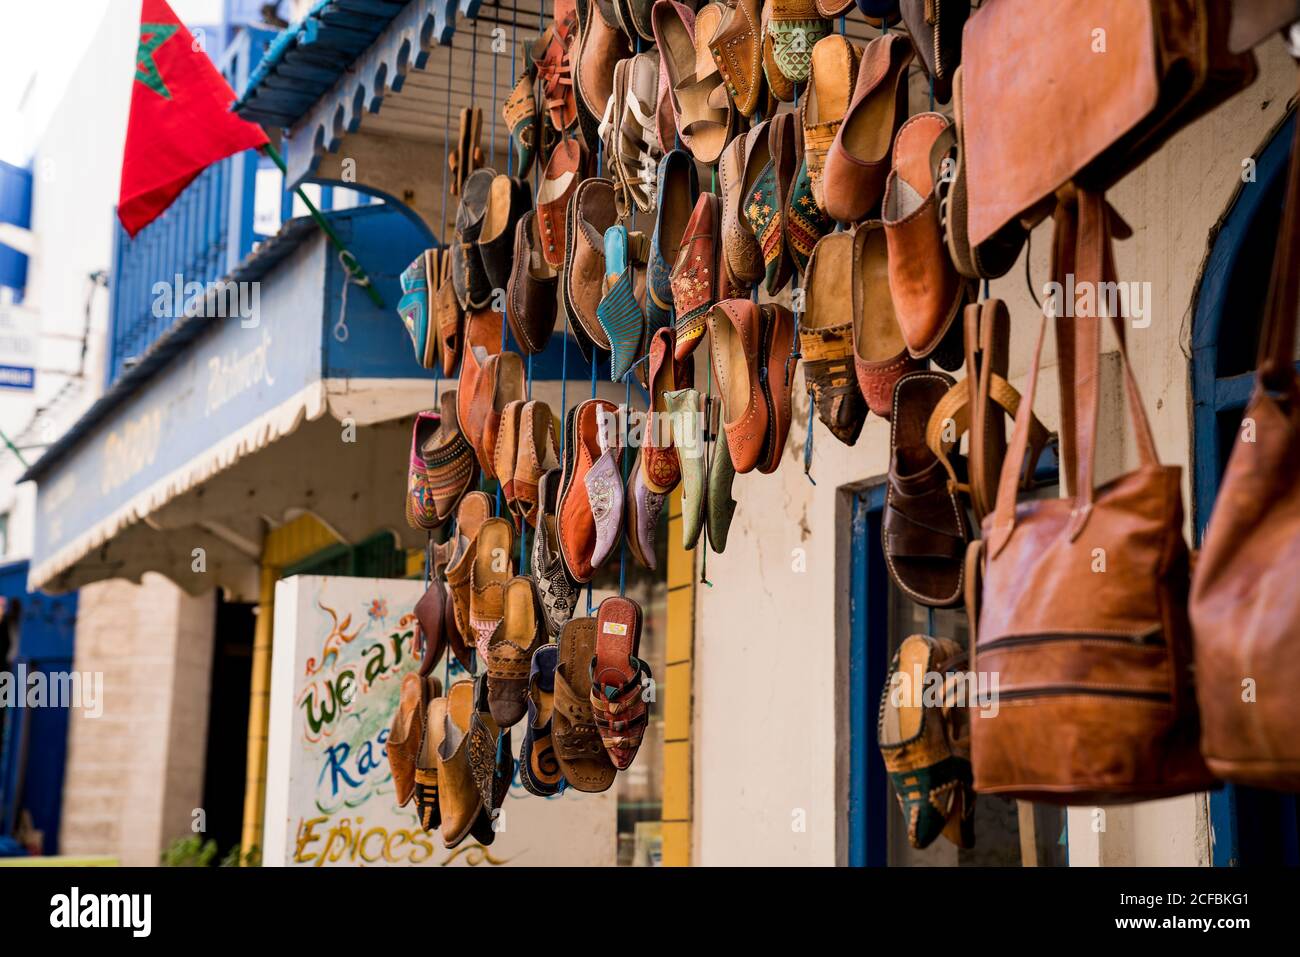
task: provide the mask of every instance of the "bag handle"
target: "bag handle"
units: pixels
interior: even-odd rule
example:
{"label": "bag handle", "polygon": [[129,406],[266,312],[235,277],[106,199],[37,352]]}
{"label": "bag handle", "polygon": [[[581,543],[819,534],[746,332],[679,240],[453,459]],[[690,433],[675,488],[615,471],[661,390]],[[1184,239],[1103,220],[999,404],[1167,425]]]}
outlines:
{"label": "bag handle", "polygon": [[1296,378],[1293,367],[1298,306],[1300,306],[1300,269],[1295,265],[1300,252],[1300,116],[1296,117],[1284,210],[1274,260],[1264,323],[1260,334],[1257,381],[1258,386],[1276,393],[1295,394]]}
{"label": "bag handle", "polygon": [[[1096,437],[1100,398],[1101,315],[1055,316],[1058,345],[1058,378],[1061,394],[1062,473],[1075,504],[1069,527],[1070,538],[1075,540],[1085,527],[1094,505]],[[1062,192],[1057,202],[1053,273],[1058,289],[1065,290],[1068,274],[1073,267],[1080,289],[1086,282],[1098,294],[1101,282],[1114,282],[1115,270],[1111,242],[1112,232],[1126,237],[1130,231],[1100,193],[1082,190]],[[989,558],[996,558],[1009,540],[1016,522],[1016,494],[1028,445],[1033,403],[1037,388],[1049,311],[1045,309],[1040,326],[1027,388],[1016,417],[1015,426],[1000,478],[988,549]],[[1139,456],[1144,466],[1159,465],[1156,447],[1127,352],[1125,332],[1121,315],[1108,316],[1117,337],[1127,393],[1130,419],[1133,425]],[[1093,294],[1093,304],[1100,306],[1100,295]]]}

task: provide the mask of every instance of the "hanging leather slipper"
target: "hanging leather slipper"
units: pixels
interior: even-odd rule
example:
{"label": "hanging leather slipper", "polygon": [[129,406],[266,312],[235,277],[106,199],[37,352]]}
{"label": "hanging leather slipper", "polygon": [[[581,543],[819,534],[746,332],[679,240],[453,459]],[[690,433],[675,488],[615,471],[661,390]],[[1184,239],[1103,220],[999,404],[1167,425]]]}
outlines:
{"label": "hanging leather slipper", "polygon": [[701,193],[686,227],[670,279],[676,311],[674,355],[680,360],[688,358],[699,344],[705,330],[708,310],[718,298],[719,224],[719,203],[716,194]]}
{"label": "hanging leather slipper", "polygon": [[493,503],[483,491],[472,491],[465,496],[457,510],[456,526],[457,542],[455,551],[446,568],[444,575],[452,600],[455,628],[449,635],[452,650],[457,659],[467,671],[473,671],[474,665],[475,633],[470,621],[471,595],[471,578],[477,552],[478,536],[482,526],[492,515]]}
{"label": "hanging leather slipper", "polygon": [[403,677],[400,689],[398,706],[393,718],[386,746],[398,806],[405,806],[414,794],[416,768],[423,744],[425,714],[427,710],[430,690],[425,678],[414,672],[409,672]]}
{"label": "hanging leather slipper", "polygon": [[673,443],[678,453],[683,491],[682,514],[682,533],[683,549],[690,550],[694,548],[704,527],[706,492],[706,468],[703,415],[700,406],[700,394],[693,388],[685,388],[663,394],[671,426]]}
{"label": "hanging leather slipper", "polygon": [[542,619],[543,613],[533,578],[520,575],[512,578],[506,587],[504,615],[487,646],[488,695],[490,712],[500,727],[510,729],[525,716],[528,679],[533,654],[549,640]]}
{"label": "hanging leather slipper", "polygon": [[854,364],[858,384],[870,411],[884,418],[891,416],[894,387],[900,377],[924,367],[924,362],[910,357],[897,320],[889,290],[888,249],[884,233],[878,220],[869,220],[854,231],[852,298]]}
{"label": "hanging leather slipper", "polygon": [[505,592],[507,584],[514,574],[515,537],[512,523],[505,518],[493,517],[484,521],[478,533],[475,554],[470,573],[469,621],[474,637],[479,660],[486,663],[489,640],[505,614]]}
{"label": "hanging leather slipper", "polygon": [[561,553],[558,534],[558,501],[563,472],[559,467],[546,472],[538,482],[539,512],[534,536],[530,569],[537,583],[545,614],[548,634],[554,639],[576,609],[578,590],[574,582],[569,578]]}
{"label": "hanging leather slipper", "polygon": [[843,308],[854,300],[852,290],[854,238],[851,233],[837,232],[826,235],[818,242],[809,261],[805,285],[805,312],[799,327],[805,382],[818,418],[837,439],[847,445],[855,444],[865,422],[867,407],[857,383],[853,366],[853,324],[851,311]]}
{"label": "hanging leather slipper", "polygon": [[587,475],[603,453],[599,436],[602,418],[616,416],[617,410],[613,403],[600,399],[591,399],[583,402],[571,411],[565,450],[565,467],[560,495],[558,518],[560,550],[570,579],[579,583],[589,582],[594,572],[593,556],[596,548],[597,530],[586,482]]}
{"label": "hanging leather slipper", "polygon": [[470,732],[474,709],[474,684],[470,679],[454,682],[447,695],[443,739],[437,753],[438,801],[441,818],[440,828],[444,846],[449,849],[456,847],[468,836],[484,806],[469,763]]}
{"label": "hanging leather slipper", "polygon": [[[737,504],[731,495],[736,472],[728,443],[729,439],[725,430],[716,428],[716,423],[711,427],[715,436],[712,457],[709,464],[707,479],[707,499],[705,521],[708,545],[716,554],[725,551],[729,530]],[[720,408],[716,401],[710,401],[709,410]]]}
{"label": "hanging leather slipper", "polygon": [[605,268],[605,293],[597,307],[597,319],[607,341],[611,355],[610,370],[611,381],[620,382],[644,350],[646,323],[644,312],[637,300],[634,285],[634,272],[629,246],[627,227],[616,225],[606,231],[604,238]]}

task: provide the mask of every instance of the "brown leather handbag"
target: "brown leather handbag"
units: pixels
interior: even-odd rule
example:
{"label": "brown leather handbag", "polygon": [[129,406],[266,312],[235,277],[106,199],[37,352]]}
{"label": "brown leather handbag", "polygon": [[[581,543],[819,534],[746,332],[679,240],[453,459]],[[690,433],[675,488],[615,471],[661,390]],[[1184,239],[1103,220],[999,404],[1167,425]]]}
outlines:
{"label": "brown leather handbag", "polygon": [[[1101,321],[1096,315],[1057,320],[1062,397],[1073,394],[1074,402],[1062,402],[1062,435],[1073,442],[1062,469],[1073,474],[1072,497],[1015,503],[1025,458],[1046,324],[1043,320],[1028,384],[1001,473],[995,509],[983,522],[984,539],[967,558],[971,572],[983,561],[982,597],[970,620],[977,621],[973,670],[996,678],[996,712],[986,705],[971,717],[975,790],[1044,802],[1071,804],[1123,803],[1206,789],[1214,782],[1198,751],[1199,732],[1192,682],[1187,600],[1190,556],[1182,534],[1181,469],[1161,464],[1124,348],[1122,321],[1111,317],[1120,341],[1129,410],[1141,467],[1098,488],[1093,481],[1098,421]],[[1058,210],[1055,278],[1075,271],[1082,281],[1111,280],[1110,223],[1114,215],[1099,194],[1080,192],[1077,210],[1064,203]]]}
{"label": "brown leather handbag", "polygon": [[1252,53],[1232,54],[1226,46],[1230,12],[1226,0],[988,0],[966,23],[962,40],[964,130],[970,243],[979,246],[1021,215],[1034,219],[1056,190],[1072,179],[1092,190],[1105,190],[1152,154],[1177,131],[1253,81],[1258,69]]}
{"label": "brown leather handbag", "polygon": [[1203,718],[1202,750],[1211,769],[1226,780],[1261,787],[1300,791],[1300,736],[1297,732],[1296,688],[1300,686],[1300,586],[1300,383],[1293,364],[1300,278],[1300,130],[1298,125],[1292,151],[1286,206],[1274,261],[1272,283],[1260,341],[1256,387],[1230,456],[1193,579],[1191,605],[1198,698]]}

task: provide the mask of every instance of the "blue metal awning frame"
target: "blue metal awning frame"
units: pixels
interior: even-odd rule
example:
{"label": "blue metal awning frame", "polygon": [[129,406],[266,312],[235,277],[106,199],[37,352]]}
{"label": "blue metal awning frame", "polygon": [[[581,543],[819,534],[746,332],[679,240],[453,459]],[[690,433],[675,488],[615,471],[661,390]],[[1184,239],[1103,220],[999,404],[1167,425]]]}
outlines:
{"label": "blue metal awning frame", "polygon": [[[304,17],[281,32],[271,44],[233,108],[242,118],[276,128],[288,128],[325,95],[409,4],[410,0],[319,0]],[[436,0],[433,20],[424,25],[422,45],[449,43],[454,32],[456,11],[469,18],[476,16],[482,0]],[[423,68],[428,53],[414,50],[416,68]]]}
{"label": "blue metal awning frame", "polygon": [[[177,320],[148,350],[135,365],[123,373],[113,385],[18,479],[18,483],[39,480],[116,408],[147,384],[159,369],[166,365],[191,342],[211,326],[210,321],[192,312]],[[224,280],[230,282],[252,282],[261,280],[318,228],[311,218],[305,216],[286,221],[276,235],[258,245]]]}

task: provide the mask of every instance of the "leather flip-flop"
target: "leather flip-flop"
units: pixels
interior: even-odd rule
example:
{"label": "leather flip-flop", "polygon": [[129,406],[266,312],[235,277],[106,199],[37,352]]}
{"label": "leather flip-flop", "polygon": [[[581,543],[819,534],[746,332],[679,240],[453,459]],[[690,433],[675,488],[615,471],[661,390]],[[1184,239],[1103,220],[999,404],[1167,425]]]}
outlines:
{"label": "leather flip-flop", "polygon": [[595,724],[591,701],[591,664],[596,654],[597,622],[595,618],[581,618],[568,621],[561,631],[558,644],[559,662],[555,673],[554,710],[552,718],[552,738],[558,763],[569,786],[583,792],[598,793],[607,790],[614,782],[617,772],[603,745]]}
{"label": "leather flip-flop", "polygon": [[602,601],[597,615],[595,653],[591,662],[591,701],[594,719],[603,745],[616,769],[625,769],[632,763],[643,739],[649,721],[649,706],[643,690],[653,681],[649,666],[637,656],[641,634],[642,610],[636,601],[622,596],[611,596]]}
{"label": "leather flip-flop", "polygon": [[945,398],[954,383],[952,377],[937,371],[918,371],[902,377],[895,386],[891,419],[891,456],[882,524],[882,542],[888,570],[895,584],[914,601],[932,607],[953,607],[963,600],[964,567],[963,559],[970,536],[966,515],[955,487],[937,456],[927,447],[926,434],[933,409]]}

